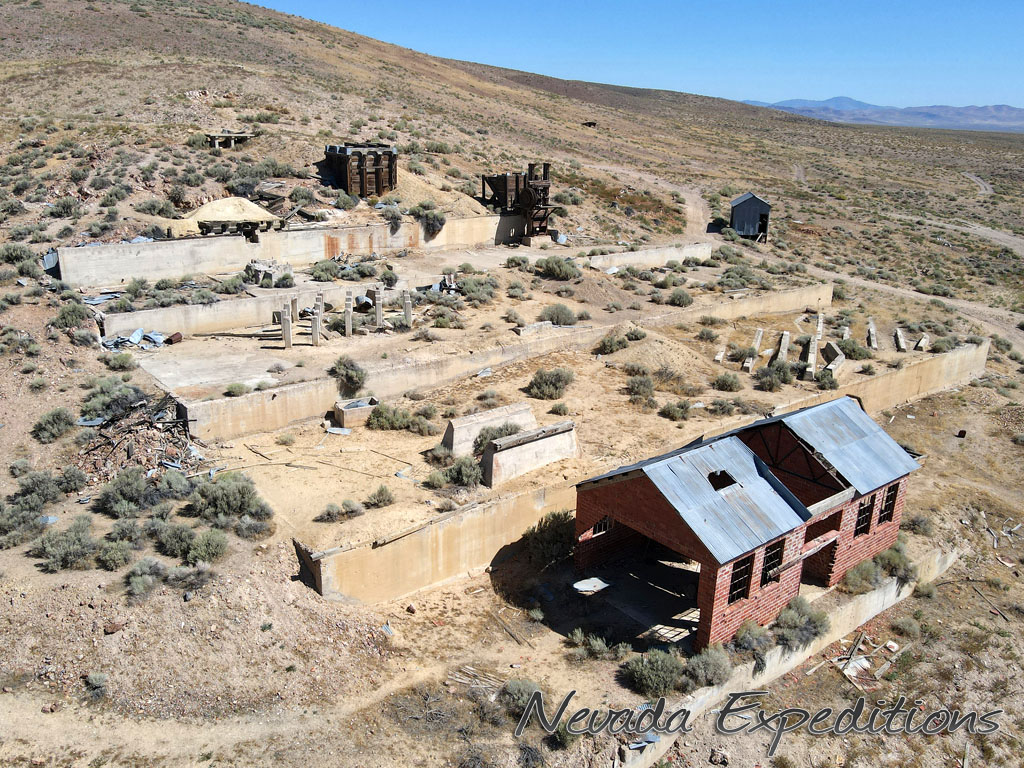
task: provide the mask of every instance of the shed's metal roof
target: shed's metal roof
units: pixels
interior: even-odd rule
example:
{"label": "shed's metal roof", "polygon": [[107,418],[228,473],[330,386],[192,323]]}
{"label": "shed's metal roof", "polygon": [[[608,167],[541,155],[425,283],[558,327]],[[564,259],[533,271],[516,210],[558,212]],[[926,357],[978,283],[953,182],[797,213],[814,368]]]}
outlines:
{"label": "shed's metal roof", "polygon": [[802,440],[818,452],[862,495],[920,468],[919,464],[849,397],[842,397],[835,400],[782,416],[780,420]]}
{"label": "shed's metal roof", "polygon": [[730,205],[734,207],[752,198],[758,200],[771,208],[771,204],[767,201],[752,192],[748,192],[743,194],[731,201]]}
{"label": "shed's metal roof", "polygon": [[[771,473],[761,460],[736,437],[729,437],[645,464],[642,470],[719,563],[729,562],[791,531],[810,517],[810,513]],[[716,491],[707,476],[725,470],[736,482],[732,485]]]}

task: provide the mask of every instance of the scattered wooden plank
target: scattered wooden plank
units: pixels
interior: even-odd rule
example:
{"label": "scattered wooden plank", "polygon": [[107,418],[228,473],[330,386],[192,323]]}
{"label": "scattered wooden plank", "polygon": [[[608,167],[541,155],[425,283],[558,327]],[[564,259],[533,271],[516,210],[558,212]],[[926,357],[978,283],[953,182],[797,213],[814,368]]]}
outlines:
{"label": "scattered wooden plank", "polygon": [[247,449],[256,454],[269,461],[271,460],[270,457],[253,446],[248,444],[243,444]]}
{"label": "scattered wooden plank", "polygon": [[1010,620],[990,599],[975,586],[972,585],[972,589],[984,599],[988,605],[1000,615],[1005,621],[1010,622]]}
{"label": "scattered wooden plank", "polygon": [[861,630],[845,662],[841,668],[841,672],[845,673],[847,668],[852,661],[860,646],[864,638],[865,632]]}
{"label": "scattered wooden plank", "polygon": [[501,628],[505,630],[518,644],[523,645],[525,644],[531,648],[534,648],[533,644],[527,639],[520,637],[510,626],[495,613],[488,611],[489,614],[495,622],[499,624]]}

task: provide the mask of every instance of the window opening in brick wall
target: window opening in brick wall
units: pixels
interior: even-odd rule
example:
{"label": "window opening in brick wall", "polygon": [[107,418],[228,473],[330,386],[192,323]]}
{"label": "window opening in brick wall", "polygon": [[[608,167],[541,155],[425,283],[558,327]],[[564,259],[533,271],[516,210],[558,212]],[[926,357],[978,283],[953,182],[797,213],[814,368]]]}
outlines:
{"label": "window opening in brick wall", "polygon": [[773,543],[766,548],[762,567],[761,580],[761,586],[763,587],[770,583],[779,581],[780,575],[775,569],[779,568],[782,564],[785,544],[785,540]]}
{"label": "window opening in brick wall", "polygon": [[607,532],[613,527],[614,521],[610,516],[606,516],[593,525],[593,535],[596,536]]}
{"label": "window opening in brick wall", "polygon": [[888,523],[893,519],[899,492],[899,485],[897,484],[889,487],[886,491],[882,507],[879,514],[878,524]]}
{"label": "window opening in brick wall", "polygon": [[730,604],[747,597],[750,591],[751,577],[753,565],[753,554],[736,562],[733,567],[728,600]]}
{"label": "window opening in brick wall", "polygon": [[876,498],[873,493],[870,497],[861,501],[858,510],[854,533],[854,538],[869,533],[871,526],[871,520]]}

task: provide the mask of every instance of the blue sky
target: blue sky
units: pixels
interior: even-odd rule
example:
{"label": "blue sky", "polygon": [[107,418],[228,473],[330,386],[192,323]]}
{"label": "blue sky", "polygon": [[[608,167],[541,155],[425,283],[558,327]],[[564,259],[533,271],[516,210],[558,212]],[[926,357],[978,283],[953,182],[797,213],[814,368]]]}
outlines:
{"label": "blue sky", "polygon": [[[602,0],[543,3],[445,2],[340,3],[335,0],[261,0],[260,4],[434,55],[473,61],[566,78],[681,91],[728,98],[776,101],[791,98],[821,99],[841,95],[889,106],[1002,104],[1024,107],[1024,49],[1019,36],[1024,26],[1024,3],[1019,0],[846,0],[774,0],[697,3],[689,0],[638,2]],[[524,25],[531,16],[537,20],[532,29]]]}

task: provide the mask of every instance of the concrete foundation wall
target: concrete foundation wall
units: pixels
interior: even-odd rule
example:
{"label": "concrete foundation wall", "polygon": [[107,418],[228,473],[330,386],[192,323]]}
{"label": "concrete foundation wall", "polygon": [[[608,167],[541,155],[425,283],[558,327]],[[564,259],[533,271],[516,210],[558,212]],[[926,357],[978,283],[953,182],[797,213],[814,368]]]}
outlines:
{"label": "concrete foundation wall", "polygon": [[687,258],[694,258],[702,260],[710,258],[712,253],[712,243],[694,243],[681,246],[668,246],[590,256],[588,265],[596,269],[607,269],[615,266],[658,267],[663,266],[670,260],[682,261]]}
{"label": "concrete foundation wall", "polygon": [[274,260],[300,267],[342,254],[370,255],[408,248],[432,250],[509,242],[521,235],[523,227],[521,217],[490,215],[448,220],[440,233],[428,240],[418,222],[403,222],[394,233],[386,223],[357,227],[316,227],[259,233],[259,242],[251,243],[240,235],[211,236],[135,244],[110,244],[87,247],[58,247],[61,278],[75,287],[114,287],[139,275],[152,281],[162,278],[177,278],[187,274],[217,274],[242,270],[251,259]]}
{"label": "concrete foundation wall", "polygon": [[832,400],[845,395],[853,396],[859,400],[866,411],[873,413],[953,387],[965,385],[984,374],[990,341],[986,339],[983,343],[976,345],[968,344],[943,354],[937,354],[870,377],[861,375],[835,390],[825,391],[795,403],[777,407],[774,412],[778,414]]}
{"label": "concrete foundation wall", "polygon": [[[558,351],[589,348],[608,332],[606,327],[577,327],[552,333],[476,351],[468,355],[448,356],[410,362],[377,361],[365,365],[367,372],[366,390],[381,399],[397,396],[411,390],[432,388],[475,374],[486,367],[495,368]],[[336,393],[333,380],[324,378],[326,385],[307,382],[288,386],[303,388],[307,393],[301,396],[287,393],[287,407],[278,407],[274,401],[266,401],[282,388],[235,397],[193,402],[187,404],[192,434],[202,439],[229,439],[254,432],[275,430],[295,422],[320,416],[332,407]],[[709,314],[726,319],[759,314],[799,311],[808,306],[828,305],[831,300],[831,283],[750,296],[732,301],[723,301],[712,308],[690,308],[669,312],[643,321],[646,326],[670,325]],[[256,410],[260,416],[241,412]]]}
{"label": "concrete foundation wall", "polygon": [[515,424],[522,430],[533,430],[537,425],[530,403],[524,402],[486,410],[450,420],[440,443],[456,456],[472,454],[475,440],[482,430],[487,427],[499,427],[507,423]]}
{"label": "concrete foundation wall", "polygon": [[489,504],[452,512],[378,547],[364,545],[314,554],[310,566],[314,578],[322,584],[321,593],[327,597],[372,603],[398,598],[485,567],[500,559],[503,549],[548,512],[559,509],[571,509],[575,503],[575,488],[567,483],[498,500]]}
{"label": "concrete foundation wall", "polygon": [[579,450],[576,432],[572,422],[568,421],[494,441],[487,445],[482,458],[483,482],[488,487],[495,488],[515,478],[555,462],[577,456]]}

